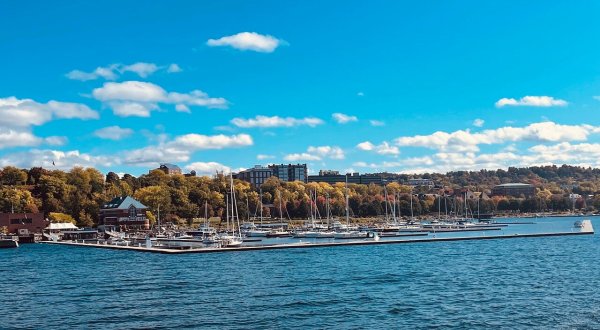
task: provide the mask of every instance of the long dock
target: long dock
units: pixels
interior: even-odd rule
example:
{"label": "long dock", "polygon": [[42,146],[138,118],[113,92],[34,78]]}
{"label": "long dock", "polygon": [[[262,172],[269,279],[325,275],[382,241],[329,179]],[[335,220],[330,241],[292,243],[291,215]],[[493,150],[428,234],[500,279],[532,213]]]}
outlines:
{"label": "long dock", "polygon": [[314,243],[298,243],[267,245],[239,247],[225,248],[200,248],[180,250],[176,249],[169,249],[152,247],[150,248],[138,246],[123,246],[93,243],[60,242],[54,242],[46,241],[40,243],[49,244],[111,249],[167,254],[211,253],[253,251],[288,249],[297,249],[346,246],[380,245],[397,244],[442,242],[457,241],[480,240],[502,239],[525,238],[567,236],[594,235],[594,230],[590,231],[569,232],[547,233],[517,234],[505,235],[477,236],[465,237],[434,237],[404,240],[387,240],[371,241],[367,240],[357,241],[332,242]]}

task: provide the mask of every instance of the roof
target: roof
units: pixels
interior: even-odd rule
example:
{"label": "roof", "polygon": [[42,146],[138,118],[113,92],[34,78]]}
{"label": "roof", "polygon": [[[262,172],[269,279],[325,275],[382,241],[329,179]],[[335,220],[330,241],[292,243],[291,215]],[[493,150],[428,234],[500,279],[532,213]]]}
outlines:
{"label": "roof", "polygon": [[74,225],[75,224],[69,223],[50,223],[48,227],[46,227],[46,229],[51,230],[68,230],[72,229],[76,230],[79,228]]}
{"label": "roof", "polygon": [[132,204],[136,209],[147,209],[148,207],[144,205],[135,199],[130,196],[123,196],[121,197],[117,197],[102,206],[102,209],[119,209],[124,210],[129,209]]}
{"label": "roof", "polygon": [[170,170],[179,170],[179,171],[181,170],[179,166],[172,164],[168,163],[164,163],[159,165],[161,166],[159,167],[164,167]]}
{"label": "roof", "polygon": [[527,187],[532,186],[534,185],[523,183],[504,183],[506,184],[502,184],[495,186],[498,187]]}

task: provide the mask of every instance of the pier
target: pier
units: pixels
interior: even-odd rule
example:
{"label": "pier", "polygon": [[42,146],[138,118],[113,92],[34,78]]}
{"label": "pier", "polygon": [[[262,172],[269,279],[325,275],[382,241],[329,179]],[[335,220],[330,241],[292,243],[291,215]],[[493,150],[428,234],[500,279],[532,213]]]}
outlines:
{"label": "pier", "polygon": [[473,236],[457,237],[434,237],[405,240],[381,240],[377,241],[369,240],[353,241],[333,242],[311,243],[303,242],[284,244],[234,247],[230,248],[209,248],[177,249],[170,249],[154,247],[134,246],[126,246],[92,243],[64,242],[63,241],[53,242],[48,241],[41,243],[48,244],[65,245],[69,246],[99,248],[155,253],[168,254],[211,253],[252,251],[290,249],[320,248],[327,247],[350,246],[383,245],[395,244],[426,243],[457,241],[526,238],[569,236],[594,235],[594,230],[591,228],[588,230],[569,232],[545,233],[512,234],[508,235]]}

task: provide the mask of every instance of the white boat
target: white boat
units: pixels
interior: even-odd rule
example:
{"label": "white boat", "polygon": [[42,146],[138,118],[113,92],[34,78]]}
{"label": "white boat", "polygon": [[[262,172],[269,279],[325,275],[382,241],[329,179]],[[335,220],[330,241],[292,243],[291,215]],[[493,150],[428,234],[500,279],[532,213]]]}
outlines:
{"label": "white boat", "polygon": [[333,231],[319,231],[315,233],[314,238],[334,238],[335,232]]}
{"label": "white boat", "polygon": [[268,230],[260,229],[256,228],[258,229],[253,229],[245,231],[245,235],[248,237],[266,237],[270,231]]}
{"label": "white boat", "polygon": [[367,232],[351,231],[344,231],[340,232],[336,232],[333,237],[336,239],[357,239],[366,238],[368,233]]}
{"label": "white boat", "polygon": [[274,229],[268,232],[266,236],[267,237],[271,238],[282,237],[288,237],[292,236],[290,232],[283,229],[284,228],[280,228],[278,229]]}

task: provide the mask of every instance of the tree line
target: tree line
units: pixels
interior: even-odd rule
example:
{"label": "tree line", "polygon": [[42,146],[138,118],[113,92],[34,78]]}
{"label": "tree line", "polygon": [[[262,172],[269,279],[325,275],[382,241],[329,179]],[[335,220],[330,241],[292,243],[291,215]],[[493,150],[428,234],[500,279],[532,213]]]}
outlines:
{"label": "tree line", "polygon": [[[328,211],[333,217],[344,217],[346,210],[345,196],[347,192],[350,215],[356,217],[371,217],[394,213],[398,216],[449,214],[458,215],[466,213],[565,211],[573,208],[591,210],[600,208],[600,171],[596,169],[567,166],[521,168],[511,168],[507,170],[466,172],[452,172],[445,174],[422,174],[413,178],[432,178],[439,186],[432,188],[420,187],[414,188],[395,182],[388,183],[385,188],[376,184],[367,185],[338,183],[332,185],[325,183],[282,182],[273,176],[258,189],[241,180],[233,180],[239,214],[241,220],[259,216],[261,208],[264,217],[299,219],[308,217],[315,208],[318,216],[326,217]],[[97,223],[100,206],[116,197],[131,195],[150,208],[149,216],[153,221],[159,206],[162,216],[179,223],[191,223],[192,219],[204,217],[206,204],[208,217],[225,217],[230,182],[227,176],[201,177],[177,175],[168,175],[158,169],[137,177],[127,174],[121,177],[112,171],[105,175],[96,169],[76,167],[68,171],[49,170],[38,167],[23,169],[7,166],[0,171],[0,212],[42,212],[53,221],[71,221],[80,226],[93,226]],[[465,203],[462,193],[463,189],[488,193],[494,185],[508,182],[526,182],[536,185],[536,196],[505,197],[497,196],[488,199],[470,198]],[[595,196],[573,200],[568,197],[569,192]]]}

